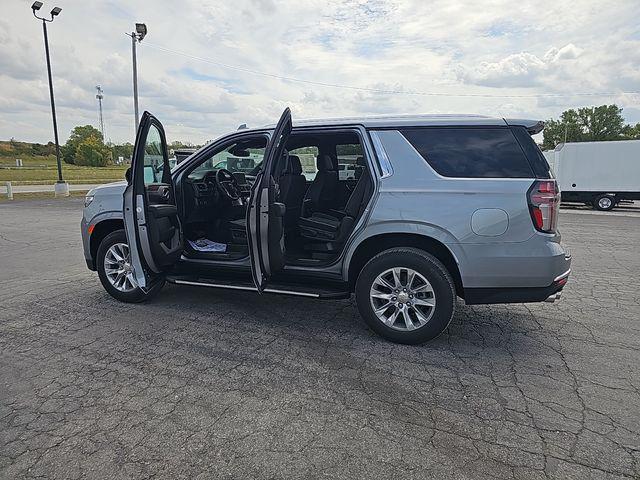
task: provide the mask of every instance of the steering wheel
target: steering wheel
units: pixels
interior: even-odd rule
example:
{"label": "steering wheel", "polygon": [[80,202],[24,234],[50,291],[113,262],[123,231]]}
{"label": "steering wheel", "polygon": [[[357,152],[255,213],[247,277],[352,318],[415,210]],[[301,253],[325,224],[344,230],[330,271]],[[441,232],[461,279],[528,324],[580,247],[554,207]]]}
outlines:
{"label": "steering wheel", "polygon": [[215,179],[216,183],[223,195],[232,200],[239,200],[239,187],[237,181],[230,171],[223,169],[219,169],[216,173]]}

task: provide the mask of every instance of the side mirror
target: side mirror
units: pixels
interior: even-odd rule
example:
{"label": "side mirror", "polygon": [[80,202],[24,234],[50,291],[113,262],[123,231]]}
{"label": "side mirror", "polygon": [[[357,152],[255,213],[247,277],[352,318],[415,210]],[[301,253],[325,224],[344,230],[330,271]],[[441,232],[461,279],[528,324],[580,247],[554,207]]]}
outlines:
{"label": "side mirror", "polygon": [[131,167],[128,167],[126,171],[125,172],[125,179],[126,179],[128,184],[131,184]]}

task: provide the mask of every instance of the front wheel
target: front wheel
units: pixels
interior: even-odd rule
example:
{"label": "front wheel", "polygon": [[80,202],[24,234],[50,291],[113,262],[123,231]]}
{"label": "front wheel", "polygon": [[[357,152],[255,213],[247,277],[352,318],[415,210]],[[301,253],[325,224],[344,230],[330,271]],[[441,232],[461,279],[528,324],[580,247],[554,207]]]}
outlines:
{"label": "front wheel", "polygon": [[157,293],[164,286],[164,281],[159,281],[146,293],[141,290],[136,281],[133,273],[128,242],[124,230],[116,230],[105,237],[101,242],[97,252],[96,265],[100,280],[104,288],[110,295],[118,300],[129,303],[136,303],[144,301]]}
{"label": "front wheel", "polygon": [[365,265],[358,278],[356,285],[356,301],[361,315],[370,328],[385,338],[394,342],[406,344],[420,344],[436,338],[446,329],[453,317],[456,296],[454,284],[450,274],[441,262],[433,256],[419,249],[413,248],[394,248],[382,252],[374,257]]}

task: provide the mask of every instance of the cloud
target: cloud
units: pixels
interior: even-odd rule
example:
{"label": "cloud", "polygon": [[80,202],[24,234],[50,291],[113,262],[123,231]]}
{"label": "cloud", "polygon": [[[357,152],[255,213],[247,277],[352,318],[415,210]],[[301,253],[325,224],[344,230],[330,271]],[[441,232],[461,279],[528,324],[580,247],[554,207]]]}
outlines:
{"label": "cloud", "polygon": [[559,49],[555,47],[550,48],[541,58],[528,52],[522,52],[510,55],[496,62],[482,62],[474,68],[460,67],[460,78],[465,82],[473,84],[495,87],[529,87],[544,84],[545,75],[556,70],[564,68],[563,62],[570,62],[580,57],[584,50],[572,44],[567,44]]}
{"label": "cloud", "polygon": [[545,62],[549,64],[557,63],[561,61],[568,60],[572,60],[577,58],[585,51],[571,43],[566,45],[559,49],[557,49],[554,47],[547,51],[544,57]]}

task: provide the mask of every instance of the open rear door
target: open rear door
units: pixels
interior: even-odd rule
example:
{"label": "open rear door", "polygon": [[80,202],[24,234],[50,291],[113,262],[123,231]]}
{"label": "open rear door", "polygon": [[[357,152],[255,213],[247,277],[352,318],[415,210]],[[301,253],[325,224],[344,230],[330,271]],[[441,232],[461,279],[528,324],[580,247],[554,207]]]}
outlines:
{"label": "open rear door", "polygon": [[286,143],[292,129],[292,121],[290,109],[286,107],[267,146],[261,171],[259,172],[253,185],[247,211],[247,225],[253,280],[259,292],[263,291],[266,282],[272,275],[284,267],[284,234],[283,219],[285,211],[285,205],[277,202],[278,186],[273,176],[274,165],[283,154]]}
{"label": "open rear door", "polygon": [[142,117],[137,134],[131,166],[127,175],[128,184],[123,195],[123,216],[130,253],[133,278],[140,288],[145,291],[152,287],[155,281],[162,278],[162,273],[177,261],[183,249],[181,229],[177,211],[164,130],[161,123],[152,115],[145,111]]}

